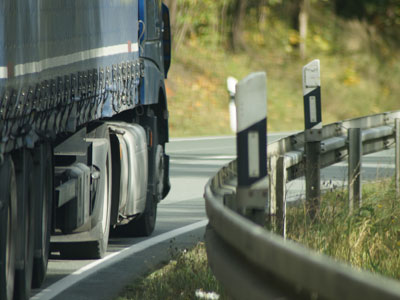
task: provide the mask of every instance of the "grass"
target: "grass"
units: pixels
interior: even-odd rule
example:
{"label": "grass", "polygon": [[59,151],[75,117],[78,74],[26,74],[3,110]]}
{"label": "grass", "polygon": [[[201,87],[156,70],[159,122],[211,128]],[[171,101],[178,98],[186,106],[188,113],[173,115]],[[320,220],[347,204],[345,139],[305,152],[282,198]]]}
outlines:
{"label": "grass", "polygon": [[[295,206],[287,208],[287,238],[303,244],[319,252],[332,257],[338,260],[347,262],[356,268],[370,271],[396,279],[400,279],[400,202],[396,197],[394,184],[393,180],[386,179],[378,182],[368,184],[363,187],[363,203],[361,207],[350,212],[347,203],[347,192],[340,190],[325,194],[322,199],[320,208],[314,220],[310,220],[305,206]],[[200,298],[195,295],[200,292],[204,293],[211,292],[219,296],[220,300],[231,299],[213,275],[208,265],[204,243],[199,243],[191,250],[186,250],[173,254],[170,262],[163,267],[129,286],[116,300],[135,300],[158,299],[162,300],[197,299],[217,299],[215,298]]]}
{"label": "grass", "polygon": [[290,30],[285,22],[271,14],[262,28],[249,28],[244,36],[248,46],[246,50],[240,53],[231,53],[221,45],[197,38],[189,38],[174,51],[172,64],[167,83],[167,90],[170,114],[170,130],[172,136],[195,136],[232,134],[229,127],[228,96],[226,89],[226,77],[231,76],[241,79],[253,71],[267,71],[268,107],[268,130],[274,132],[300,130],[304,127],[303,118],[302,67],[312,59],[319,58],[321,62],[322,102],[322,116],[325,124],[349,118],[398,109],[398,96],[400,92],[400,56],[397,50],[388,46],[377,36],[373,35],[367,25],[356,21],[343,21],[331,15],[311,16],[312,21],[307,41],[308,49],[307,56],[304,60],[298,56],[296,48],[296,33]]}
{"label": "grass", "polygon": [[324,196],[320,209],[315,219],[311,221],[308,216],[305,207],[290,207],[287,212],[287,237],[319,252],[330,256],[336,259],[350,263],[353,267],[378,273],[385,276],[400,279],[400,203],[396,196],[393,180],[385,180],[380,182],[366,185],[363,191],[363,205],[350,214],[347,202],[347,193],[342,191],[329,193]]}
{"label": "grass", "polygon": [[181,300],[199,299],[196,294],[214,293],[212,295],[219,295],[220,300],[230,299],[216,280],[208,266],[206,253],[204,243],[199,243],[190,251],[185,250],[173,255],[172,260],[162,268],[148,275],[148,276],[128,287],[125,290],[116,300],[158,300]]}

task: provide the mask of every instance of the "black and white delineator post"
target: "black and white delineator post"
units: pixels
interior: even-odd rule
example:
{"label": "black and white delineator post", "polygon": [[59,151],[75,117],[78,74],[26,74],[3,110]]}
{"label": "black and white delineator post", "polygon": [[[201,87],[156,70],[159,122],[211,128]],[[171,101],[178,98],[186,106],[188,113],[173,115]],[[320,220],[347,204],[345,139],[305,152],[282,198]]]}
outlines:
{"label": "black and white delineator post", "polygon": [[321,92],[320,69],[320,61],[317,59],[311,62],[303,67],[303,84],[304,106],[304,110],[305,130],[317,130],[322,129],[321,101]]}
{"label": "black and white delineator post", "polygon": [[268,197],[267,160],[267,104],[266,73],[262,72],[252,73],[236,85],[236,93],[237,129],[237,162],[238,184],[236,202],[236,208],[238,212],[248,217],[258,223],[262,223],[264,220]]}
{"label": "black and white delineator post", "polygon": [[320,198],[320,155],[322,135],[321,97],[320,66],[320,60],[314,60],[303,67],[303,84],[304,106],[305,134],[305,144],[306,162],[305,166],[306,188],[306,198],[309,215],[313,218],[318,210]]}
{"label": "black and white delineator post", "polygon": [[230,122],[230,126],[232,131],[234,132],[238,131],[236,129],[237,124],[236,117],[236,107],[235,100],[236,90],[236,86],[238,82],[235,78],[231,76],[227,78],[227,88],[229,95],[229,104]]}

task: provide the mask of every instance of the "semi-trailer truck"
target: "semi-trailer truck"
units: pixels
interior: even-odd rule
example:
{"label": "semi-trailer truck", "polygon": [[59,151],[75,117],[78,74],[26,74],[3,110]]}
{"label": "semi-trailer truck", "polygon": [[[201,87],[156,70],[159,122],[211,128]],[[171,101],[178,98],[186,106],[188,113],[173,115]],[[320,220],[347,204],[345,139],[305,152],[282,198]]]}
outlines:
{"label": "semi-trailer truck", "polygon": [[148,236],[153,232],[156,220],[157,203],[167,195],[170,189],[169,172],[169,158],[164,149],[169,138],[167,98],[164,80],[167,76],[171,59],[171,44],[168,8],[159,0],[3,0],[0,6],[0,300],[28,299],[32,288],[40,287],[45,278],[50,250],[57,252],[63,257],[94,259],[104,257],[111,229],[124,236]]}

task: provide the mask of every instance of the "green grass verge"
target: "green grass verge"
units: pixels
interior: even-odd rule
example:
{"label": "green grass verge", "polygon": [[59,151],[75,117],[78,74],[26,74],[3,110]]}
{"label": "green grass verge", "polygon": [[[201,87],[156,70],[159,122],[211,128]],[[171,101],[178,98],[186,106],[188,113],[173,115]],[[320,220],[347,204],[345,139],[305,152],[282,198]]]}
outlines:
{"label": "green grass verge", "polygon": [[178,252],[167,265],[127,287],[125,291],[115,300],[180,300],[201,299],[196,297],[196,293],[214,293],[220,296],[219,300],[230,299],[224,291],[211,272],[207,262],[207,257],[204,243],[200,243],[190,251],[187,250]]}
{"label": "green grass verge", "polygon": [[[363,189],[363,202],[362,207],[349,212],[347,201],[347,193],[343,191],[336,191],[324,195],[317,216],[312,222],[309,218],[305,206],[299,206],[289,207],[287,211],[287,237],[319,252],[330,256],[338,260],[348,262],[355,268],[367,270],[400,280],[400,199],[396,199],[395,189],[393,180],[384,180],[379,182],[366,184]],[[213,292],[220,296],[219,300],[230,299],[224,290],[213,275],[208,265],[204,243],[200,243],[190,251],[178,252],[167,265],[129,286],[116,300],[177,299],[201,299],[196,296],[196,291]]]}
{"label": "green grass verge", "polygon": [[313,222],[309,218],[305,207],[290,207],[287,212],[287,237],[303,244],[319,252],[349,263],[354,267],[378,273],[396,279],[400,279],[400,203],[396,196],[393,180],[386,180],[381,182],[366,185],[363,191],[363,202],[362,206],[350,213],[348,207],[347,192],[335,192],[326,194],[323,198],[319,212]]}

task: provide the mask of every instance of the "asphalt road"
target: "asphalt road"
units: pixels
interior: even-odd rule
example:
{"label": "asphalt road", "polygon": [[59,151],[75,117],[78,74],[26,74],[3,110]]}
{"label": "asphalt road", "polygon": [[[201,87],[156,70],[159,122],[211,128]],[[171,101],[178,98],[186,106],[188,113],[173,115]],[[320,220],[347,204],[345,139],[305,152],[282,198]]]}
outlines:
{"label": "asphalt road", "polygon": [[[62,260],[55,256],[51,258],[47,277],[43,289],[33,291],[33,299],[100,299],[109,300],[115,298],[124,286],[153,269],[157,266],[170,259],[172,253],[177,250],[192,246],[203,239],[204,230],[207,222],[203,197],[204,187],[207,182],[222,166],[235,158],[236,154],[235,139],[231,137],[214,137],[210,138],[175,139],[169,144],[166,150],[171,157],[171,178],[172,188],[168,197],[159,204],[156,230],[150,238],[110,238],[107,256],[101,260]],[[393,150],[367,156],[363,160],[363,179],[375,179],[382,176],[391,176],[393,172]],[[347,168],[344,162],[321,171],[325,188],[344,185],[346,180]],[[288,197],[293,200],[304,192],[304,183],[301,179],[288,185]],[[278,138],[285,134],[277,134],[269,136],[269,143]]]}
{"label": "asphalt road", "polygon": [[207,182],[220,168],[224,164],[235,158],[235,139],[231,137],[216,137],[216,138],[182,139],[173,140],[167,147],[166,151],[171,156],[171,180],[172,188],[170,194],[159,204],[156,228],[151,238],[110,238],[108,252],[105,258],[101,260],[63,260],[55,256],[51,258],[47,277],[42,289],[33,291],[33,299],[108,299],[113,299],[124,286],[133,280],[169,259],[174,251],[195,245],[199,241],[203,239],[204,229],[207,222],[203,197],[204,187]]}

